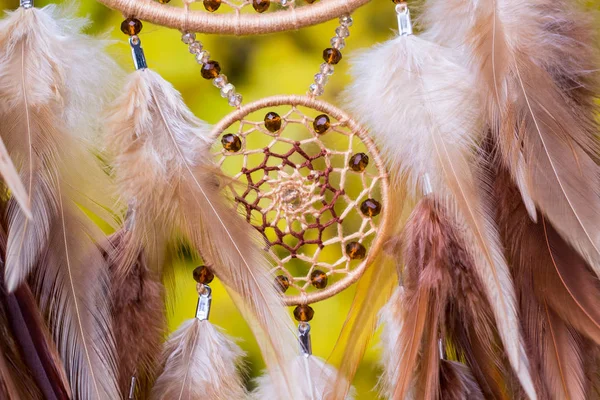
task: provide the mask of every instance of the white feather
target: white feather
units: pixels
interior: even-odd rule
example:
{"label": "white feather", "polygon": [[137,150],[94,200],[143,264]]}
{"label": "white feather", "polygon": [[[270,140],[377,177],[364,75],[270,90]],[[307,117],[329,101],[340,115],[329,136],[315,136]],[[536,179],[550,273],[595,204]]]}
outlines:
{"label": "white feather", "polygon": [[[293,359],[289,370],[292,371],[295,378],[294,382],[300,393],[299,392],[298,400],[326,400],[333,396],[335,391],[334,384],[338,375],[338,371],[333,367],[325,363],[325,361],[317,357],[300,355]],[[256,379],[257,387],[251,394],[251,400],[273,400],[278,399],[276,387],[273,383],[272,375],[266,374]],[[355,391],[352,387],[344,400],[353,400],[355,397]]]}
{"label": "white feather", "polygon": [[463,234],[493,309],[500,334],[512,366],[531,399],[536,398],[519,329],[514,289],[491,214],[486,206],[484,185],[476,180],[475,151],[484,134],[483,119],[475,82],[468,71],[454,60],[454,55],[445,48],[413,36],[396,38],[356,57],[352,69],[355,80],[348,93],[350,108],[371,130],[384,153],[396,179],[406,176],[415,188],[415,195],[423,191],[421,177],[428,174],[435,194],[452,211]]}
{"label": "white feather", "polygon": [[240,374],[240,369],[243,365],[244,353],[232,339],[224,334],[207,320],[201,321],[195,318],[183,323],[179,329],[172,334],[165,345],[163,356],[164,369],[154,385],[151,395],[151,400],[240,400],[245,399],[247,395],[243,380]]}

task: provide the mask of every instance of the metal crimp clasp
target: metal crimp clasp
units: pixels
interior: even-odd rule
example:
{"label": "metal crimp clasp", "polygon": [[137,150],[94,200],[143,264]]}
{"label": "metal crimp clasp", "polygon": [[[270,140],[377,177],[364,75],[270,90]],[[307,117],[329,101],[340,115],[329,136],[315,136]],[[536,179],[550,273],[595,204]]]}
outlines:
{"label": "metal crimp clasp", "polygon": [[399,32],[399,36],[408,36],[413,34],[413,30],[412,23],[410,15],[410,11],[406,3],[401,3],[396,6],[397,17],[398,21]]}

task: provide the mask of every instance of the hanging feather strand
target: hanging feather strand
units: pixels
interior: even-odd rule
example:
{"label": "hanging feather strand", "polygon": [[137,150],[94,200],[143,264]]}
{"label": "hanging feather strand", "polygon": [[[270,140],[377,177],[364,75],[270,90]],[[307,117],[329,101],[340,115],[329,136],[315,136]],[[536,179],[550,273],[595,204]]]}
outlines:
{"label": "hanging feather strand", "polygon": [[[485,185],[479,185],[474,174],[475,156],[473,150],[482,139],[483,130],[476,88],[467,70],[456,63],[446,49],[413,36],[401,36],[357,57],[353,67],[355,82],[349,90],[350,107],[369,126],[387,156],[389,165],[401,175],[407,175],[417,194],[424,188],[422,176],[428,176],[438,198],[446,203],[445,208],[455,214],[455,218],[468,249],[493,310],[499,332],[513,368],[531,399],[536,398],[528,371],[528,363],[519,332],[514,290],[500,246],[496,230],[485,201],[487,194],[480,191]],[[360,73],[368,66],[370,74]]]}
{"label": "hanging feather strand", "polygon": [[[245,304],[237,303],[246,317],[257,322],[250,324],[255,332],[269,368],[286,365],[286,360],[293,354],[296,341],[291,320],[286,313],[269,273],[270,265],[264,258],[257,232],[236,214],[230,201],[224,194],[220,176],[213,165],[210,149],[209,127],[195,117],[184,104],[179,93],[156,73],[148,69],[141,69],[132,74],[124,94],[115,103],[110,116],[110,146],[116,155],[116,171],[121,192],[127,201],[135,207],[136,221],[131,231],[133,243],[148,249],[147,237],[157,232],[182,233],[202,255],[206,263],[212,266],[216,275],[221,279],[236,299],[243,299]],[[283,375],[277,380],[289,391],[293,389],[288,383],[292,376],[282,367]],[[165,246],[164,241],[151,245]]]}

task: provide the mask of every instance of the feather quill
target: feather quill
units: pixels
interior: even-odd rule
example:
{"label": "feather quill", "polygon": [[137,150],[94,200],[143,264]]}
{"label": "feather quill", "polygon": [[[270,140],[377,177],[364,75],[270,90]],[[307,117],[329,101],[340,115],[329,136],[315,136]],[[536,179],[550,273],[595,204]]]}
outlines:
{"label": "feather quill", "polygon": [[[164,370],[158,378],[150,396],[150,400],[169,400],[173,399],[192,400],[244,400],[247,395],[239,370],[242,366],[244,353],[230,338],[221,332],[207,320],[201,320],[194,318],[183,323],[181,327],[171,335],[165,346],[163,356]],[[273,398],[278,398],[276,390]]]}
{"label": "feather quill", "polygon": [[164,240],[158,235],[183,234],[200,253],[237,300],[243,299],[247,304],[237,303],[244,311],[244,316],[256,322],[251,323],[270,371],[278,364],[285,375],[278,379],[291,394],[292,388],[287,383],[292,376],[286,372],[287,358],[294,353],[296,340],[292,323],[284,308],[269,273],[270,265],[264,258],[257,232],[236,213],[230,200],[226,197],[210,152],[209,126],[197,119],[185,105],[179,93],[156,73],[148,69],[141,69],[132,74],[124,94],[116,102],[111,111],[109,143],[116,156],[115,165],[120,191],[129,204],[133,204],[136,211],[136,221],[131,231],[132,241],[147,249],[149,236],[157,246],[164,247]]}
{"label": "feather quill", "polygon": [[[474,149],[482,139],[483,129],[475,83],[471,79],[468,71],[457,63],[446,49],[416,37],[409,36],[396,38],[357,57],[353,67],[355,82],[349,90],[350,107],[372,130],[382,147],[392,169],[398,171],[397,176],[406,175],[417,191],[423,188],[422,177],[428,175],[439,199],[445,201],[447,209],[454,213],[463,236],[494,313],[499,332],[513,368],[531,399],[535,396],[528,371],[528,365],[518,327],[514,291],[507,266],[502,253],[497,232],[485,201],[488,194],[482,193],[474,173],[475,161]],[[367,64],[371,74],[361,74]],[[373,71],[373,66],[380,67],[382,71]]]}

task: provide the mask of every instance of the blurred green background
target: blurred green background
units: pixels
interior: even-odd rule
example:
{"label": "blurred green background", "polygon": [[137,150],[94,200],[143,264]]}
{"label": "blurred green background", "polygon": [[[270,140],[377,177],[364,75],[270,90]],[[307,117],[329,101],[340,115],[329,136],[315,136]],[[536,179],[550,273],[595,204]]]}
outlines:
{"label": "blurred green background", "polygon": [[[197,35],[214,60],[218,60],[224,73],[244,97],[245,103],[275,94],[305,94],[321,62],[321,51],[328,46],[338,21],[331,21],[320,25],[292,32],[242,38],[208,35]],[[187,103],[197,116],[210,123],[215,123],[232,110],[210,82],[200,76],[198,65],[180,40],[180,32],[145,23],[141,36],[149,66],[160,73],[182,93]],[[349,80],[347,73],[347,56],[358,49],[364,48],[391,37],[396,25],[394,6],[390,0],[374,0],[353,14],[354,24],[343,52],[345,59],[338,65],[326,88],[323,98],[335,104],[344,102],[338,97]],[[354,287],[328,300],[314,305],[315,317],[312,323],[313,350],[315,355],[325,358],[331,353],[353,298]],[[241,339],[240,344],[247,353],[251,376],[257,376],[263,367],[258,349],[245,322],[218,282],[214,282],[212,322],[222,327],[230,334]],[[92,0],[79,0],[79,13],[91,19],[90,33],[105,34],[114,39],[110,51],[126,71],[133,70],[127,38],[118,30],[123,16]],[[194,316],[197,296],[191,274],[195,265],[192,261],[176,264],[175,290],[171,289],[169,307],[169,326],[173,330],[184,320]],[[366,354],[353,383],[357,390],[357,399],[378,399],[374,389],[379,375],[377,364],[379,349],[376,337]],[[3,9],[14,9],[19,5],[17,0],[0,0]],[[588,0],[588,7],[600,9],[597,0]],[[35,0],[36,6],[47,5],[49,1]],[[170,5],[181,6],[181,0],[172,0]]]}

